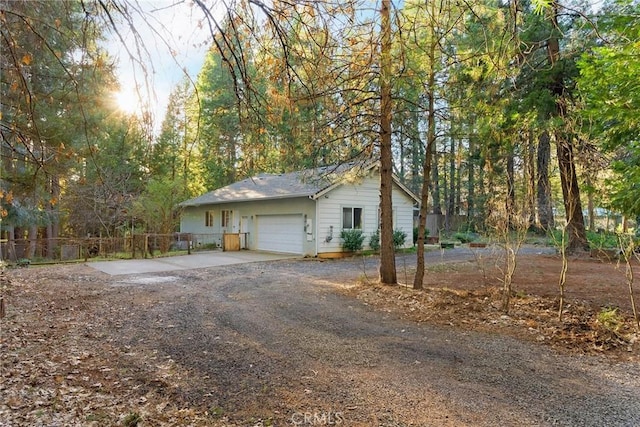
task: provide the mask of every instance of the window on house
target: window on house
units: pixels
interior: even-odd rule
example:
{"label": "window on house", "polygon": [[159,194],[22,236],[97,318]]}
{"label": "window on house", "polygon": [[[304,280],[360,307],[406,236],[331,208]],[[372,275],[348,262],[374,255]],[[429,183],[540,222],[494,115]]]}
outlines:
{"label": "window on house", "polygon": [[206,211],[205,214],[205,226],[208,227],[213,227],[214,225],[214,211]]}
{"label": "window on house", "polygon": [[221,227],[226,228],[231,226],[232,211],[230,210],[222,210],[221,213]]}
{"label": "window on house", "polygon": [[342,212],[342,229],[362,229],[362,213],[363,209],[354,207],[343,207]]}

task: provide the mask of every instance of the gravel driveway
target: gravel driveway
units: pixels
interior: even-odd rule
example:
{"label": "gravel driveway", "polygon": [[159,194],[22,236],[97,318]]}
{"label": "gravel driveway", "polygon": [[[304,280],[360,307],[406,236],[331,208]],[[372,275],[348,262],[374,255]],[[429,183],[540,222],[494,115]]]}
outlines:
{"label": "gravel driveway", "polygon": [[[321,262],[316,260],[291,260],[155,274],[108,277],[110,312],[127,315],[114,315],[110,339],[131,353],[168,361],[183,373],[172,381],[144,380],[154,369],[133,361],[118,368],[137,375],[142,391],[153,389],[171,397],[173,401],[225,415],[229,422],[245,425],[480,426],[640,426],[640,370],[637,364],[612,362],[596,357],[559,355],[548,348],[504,337],[401,321],[340,293],[339,288],[365,276],[375,277],[376,260],[351,259]],[[469,258],[468,250],[447,253],[447,260]],[[397,263],[399,279],[411,258],[400,258]],[[427,262],[442,262],[444,256],[434,252]]]}
{"label": "gravel driveway", "polygon": [[[377,258],[356,258],[344,260],[285,260],[111,276],[82,264],[8,270],[12,283],[8,298],[8,314],[0,323],[0,426],[205,426],[209,427],[319,425],[374,426],[640,426],[640,365],[603,357],[560,354],[546,346],[501,335],[400,320],[397,314],[376,309],[351,296],[347,288],[359,280],[376,279]],[[467,248],[426,253],[427,265],[474,258]],[[414,256],[403,256],[397,262],[399,280],[414,267]]]}

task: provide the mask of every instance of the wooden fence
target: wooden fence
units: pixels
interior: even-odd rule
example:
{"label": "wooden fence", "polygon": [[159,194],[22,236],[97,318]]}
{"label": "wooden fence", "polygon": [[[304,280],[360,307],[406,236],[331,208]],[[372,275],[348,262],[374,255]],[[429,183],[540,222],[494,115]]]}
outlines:
{"label": "wooden fence", "polygon": [[171,253],[190,253],[194,251],[213,250],[221,248],[223,243],[223,234],[194,234],[190,233],[152,234],[145,233],[121,237],[106,238],[102,237],[42,239],[17,239],[3,240],[0,244],[0,259],[12,263],[23,265],[34,263],[86,261],[90,259],[116,259],[149,258],[165,255]]}

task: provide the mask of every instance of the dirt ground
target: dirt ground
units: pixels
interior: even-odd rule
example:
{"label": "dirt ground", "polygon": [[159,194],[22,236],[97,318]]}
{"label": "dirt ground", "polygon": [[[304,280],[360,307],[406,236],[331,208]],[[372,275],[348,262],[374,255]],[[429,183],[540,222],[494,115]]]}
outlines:
{"label": "dirt ground", "polygon": [[[624,265],[583,257],[570,259],[566,288],[566,307],[562,321],[557,320],[559,257],[529,252],[519,256],[510,314],[500,310],[501,261],[495,251],[461,251],[428,254],[424,291],[416,291],[407,286],[381,286],[373,283],[377,266],[376,257],[326,261],[299,260],[157,274],[110,276],[80,264],[6,270],[1,293],[7,303],[5,316],[0,322],[0,426],[76,426],[147,425],[243,426],[308,425],[398,426],[581,425],[632,425],[640,420],[638,374],[640,347],[633,320]],[[478,372],[503,353],[527,361],[534,376],[516,366],[514,372],[491,366],[481,379]],[[413,254],[397,258],[398,281],[412,283],[414,268]],[[426,338],[443,347],[426,354],[418,350]],[[567,400],[581,407],[567,409]],[[600,314],[604,308],[611,309],[607,318]],[[595,397],[583,398],[592,388]],[[580,378],[593,368],[586,381]],[[632,272],[640,273],[637,262]]]}
{"label": "dirt ground", "polygon": [[[503,258],[495,253],[475,251],[474,256],[466,261],[442,262],[427,266],[423,290],[417,291],[412,289],[414,270],[410,269],[407,275],[399,268],[399,280],[403,280],[409,285],[396,287],[373,285],[366,280],[359,286],[348,291],[354,296],[381,309],[392,310],[400,316],[419,322],[427,322],[511,335],[524,340],[533,340],[571,353],[600,354],[610,358],[638,360],[638,328],[635,324],[631,302],[633,294],[636,309],[640,311],[640,283],[633,280],[630,292],[628,274],[639,278],[640,264],[635,260],[628,265],[616,259],[599,259],[584,255],[569,257],[565,286],[565,307],[562,320],[559,320],[559,283],[562,261],[559,255],[541,254],[519,256],[512,286],[513,292],[509,314],[505,315],[502,309],[502,290],[505,267]],[[603,312],[614,313],[614,317],[597,316]]]}

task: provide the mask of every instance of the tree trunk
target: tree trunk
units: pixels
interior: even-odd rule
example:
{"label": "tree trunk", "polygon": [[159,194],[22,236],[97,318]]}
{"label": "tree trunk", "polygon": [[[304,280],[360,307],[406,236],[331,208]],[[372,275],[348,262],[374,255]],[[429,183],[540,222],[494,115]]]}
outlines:
{"label": "tree trunk", "polygon": [[455,155],[455,139],[451,137],[450,143],[450,147],[449,172],[449,189],[447,201],[447,229],[449,232],[454,225],[455,225],[454,221],[455,207],[455,194],[456,182],[455,178],[456,174]]}
{"label": "tree trunk", "polygon": [[[432,156],[433,150],[431,149],[435,143],[435,109],[432,92],[429,97],[427,142],[426,153],[424,161],[424,168],[418,229],[418,233],[416,247],[416,272],[414,278],[413,289],[422,289],[423,285],[425,268],[424,253],[424,238],[426,227],[426,220],[428,209],[429,184],[432,161]],[[434,78],[432,73],[430,76],[430,88],[433,88]]]}
{"label": "tree trunk", "polygon": [[445,154],[443,157],[443,174],[442,179],[443,199],[444,208],[443,212],[444,216],[444,226],[446,231],[449,232],[450,230],[449,216],[447,211],[448,205],[448,194],[449,196],[448,187],[448,172],[446,167],[447,165],[447,159]]}
{"label": "tree trunk", "polygon": [[541,232],[546,233],[555,226],[551,199],[551,191],[549,175],[549,168],[551,156],[550,139],[549,134],[547,130],[543,131],[538,140],[537,159],[537,201],[538,223]]}
{"label": "tree trunk", "polygon": [[37,245],[38,229],[37,225],[30,225],[28,229],[28,242],[25,253],[24,258],[33,259],[36,253]]}
{"label": "tree trunk", "polygon": [[[474,138],[470,130],[469,137],[469,150],[467,163],[468,165],[467,190],[468,194],[467,197],[467,224],[472,225],[475,231],[475,151]],[[473,130],[473,125],[469,128]]]}
{"label": "tree trunk", "polygon": [[411,188],[417,195],[421,189],[422,177],[425,153],[424,152],[424,145],[420,139],[419,121],[417,116],[413,121],[412,125],[416,126],[412,133],[412,162],[411,166],[412,170],[412,184]]}
{"label": "tree trunk", "polygon": [[513,217],[515,213],[515,184],[514,161],[514,156],[513,147],[508,147],[506,171],[507,173],[507,195],[505,205],[507,216],[507,227],[510,228],[514,225]]}
{"label": "tree trunk", "polygon": [[[560,130],[556,134],[557,153],[567,224],[568,241],[567,248],[568,253],[581,249],[588,250],[588,246],[581,203],[580,194],[573,153],[573,140],[570,134]],[[566,108],[567,98],[563,72],[558,65],[560,54],[559,37],[557,31],[558,27],[558,3],[553,0],[549,17],[552,25],[553,31],[547,43],[547,49],[549,61],[554,72],[550,85],[550,91],[555,96],[556,106],[555,115],[564,120],[566,116]]]}
{"label": "tree trunk", "polygon": [[380,82],[381,104],[380,127],[380,200],[381,221],[379,278],[381,283],[392,285],[397,284],[397,279],[395,261],[395,251],[393,240],[392,195],[393,178],[392,169],[391,121],[392,117],[391,82],[391,35],[390,12],[390,0],[383,0],[381,10],[381,71]]}
{"label": "tree trunk", "polygon": [[561,182],[567,225],[567,232],[568,238],[567,251],[570,253],[581,250],[588,250],[589,246],[587,240],[578,182],[573,155],[573,146],[571,138],[567,136],[558,137],[557,146],[557,154],[559,165]]}
{"label": "tree trunk", "polygon": [[[593,191],[589,191],[587,195],[587,207],[588,215],[589,231],[596,231],[595,220],[595,206],[594,202]],[[593,188],[589,172],[586,178],[586,183],[588,187]]]}
{"label": "tree trunk", "polygon": [[458,140],[458,145],[456,159],[456,175],[455,198],[455,214],[460,215],[462,196],[461,198],[462,176],[462,159],[461,154],[463,151],[463,139],[461,136]]}
{"label": "tree trunk", "polygon": [[432,196],[432,202],[433,208],[432,212],[439,215],[443,213],[442,212],[440,197],[440,188],[439,165],[439,155],[437,149],[437,144],[434,143],[433,147],[431,147],[432,155],[431,176]]}
{"label": "tree trunk", "polygon": [[60,180],[57,176],[53,176],[50,178],[49,185],[50,201],[48,205],[49,221],[46,231],[47,233],[47,249],[46,254],[49,258],[53,258],[56,252],[56,248],[58,244],[58,239],[60,231],[60,224],[58,204],[61,192],[60,184]]}
{"label": "tree trunk", "polygon": [[434,150],[436,139],[435,114],[435,71],[434,67],[435,51],[435,43],[431,42],[429,55],[430,67],[430,72],[428,78],[428,87],[427,134],[427,142],[425,150],[425,154],[423,170],[423,181],[422,186],[416,252],[416,272],[414,278],[413,289],[423,289],[425,265],[424,254],[424,238],[426,226],[426,220],[428,209],[428,198],[430,190],[430,184],[431,168],[433,164],[432,157]]}
{"label": "tree trunk", "polygon": [[[406,168],[404,160],[406,155],[405,142],[404,137],[399,143],[399,156],[401,160],[400,163],[399,178],[404,185],[407,185],[406,178]],[[404,135],[405,130],[404,129],[404,125],[403,123],[399,125],[399,129],[400,135]]]}
{"label": "tree trunk", "polygon": [[535,156],[535,148],[533,131],[531,129],[528,133],[528,138],[527,145],[525,166],[526,170],[526,196],[526,200],[525,211],[528,216],[528,223],[530,229],[535,226],[535,195],[536,187],[535,164],[534,160]]}
{"label": "tree trunk", "polygon": [[419,193],[421,188],[424,159],[425,154],[424,151],[424,145],[420,139],[419,126],[419,120],[416,118],[414,125],[415,127],[414,132],[412,135],[412,185],[411,189],[417,194]]}

